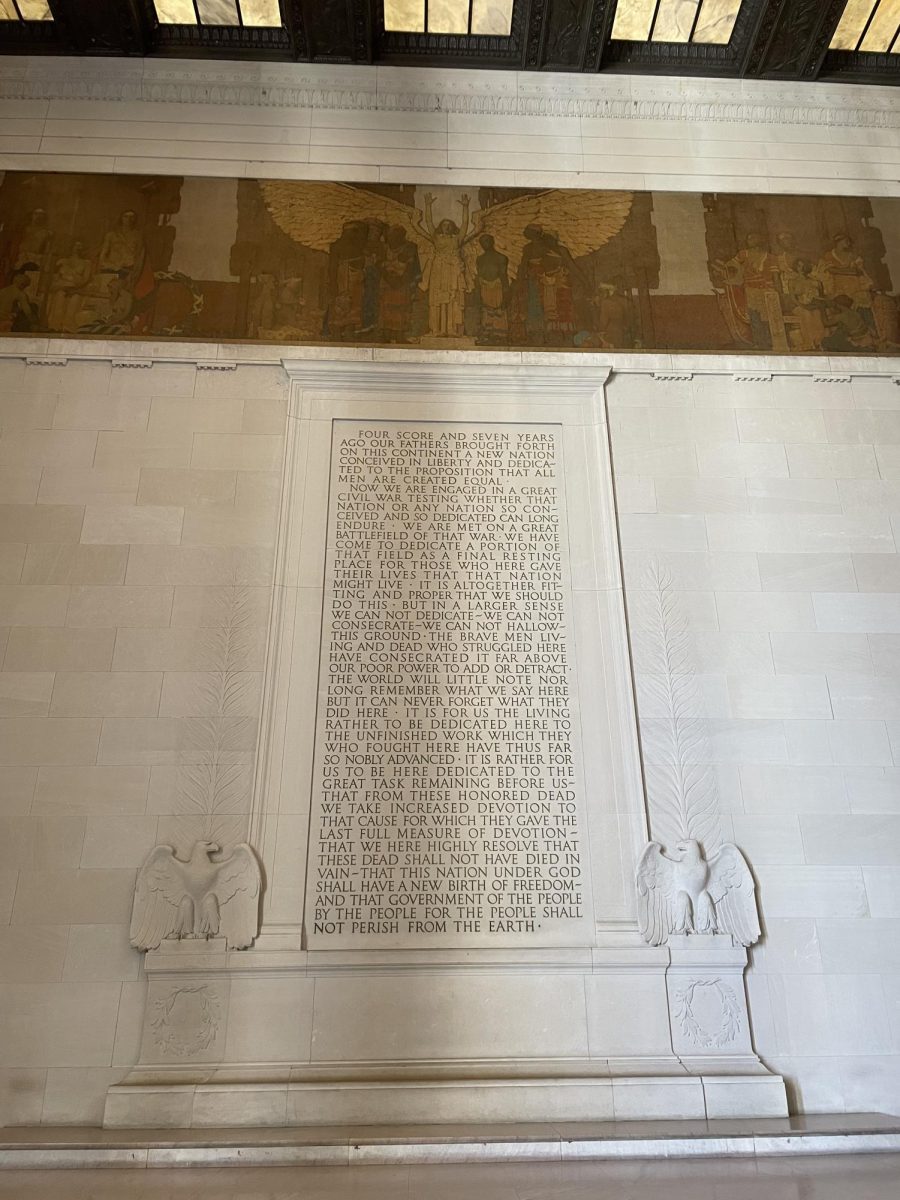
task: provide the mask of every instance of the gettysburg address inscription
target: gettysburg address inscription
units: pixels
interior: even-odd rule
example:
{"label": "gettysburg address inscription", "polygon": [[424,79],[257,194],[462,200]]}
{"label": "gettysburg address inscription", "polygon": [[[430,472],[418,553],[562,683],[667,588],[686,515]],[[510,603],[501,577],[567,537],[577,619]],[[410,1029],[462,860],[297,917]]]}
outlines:
{"label": "gettysburg address inscription", "polygon": [[559,428],[551,425],[339,420],[334,428],[306,916],[308,943],[312,948],[584,943],[589,937],[571,625],[571,599]]}

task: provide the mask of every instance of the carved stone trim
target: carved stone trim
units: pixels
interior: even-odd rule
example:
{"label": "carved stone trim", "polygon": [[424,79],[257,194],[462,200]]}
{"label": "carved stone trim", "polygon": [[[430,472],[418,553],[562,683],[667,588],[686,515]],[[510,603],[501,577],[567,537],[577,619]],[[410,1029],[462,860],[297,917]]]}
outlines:
{"label": "carved stone trim", "polygon": [[575,75],[518,76],[504,73],[503,79],[461,80],[459,88],[408,90],[380,86],[380,68],[360,67],[348,73],[348,87],[336,87],[332,68],[275,63],[139,61],[129,60],[88,61],[46,58],[0,63],[0,99],[114,100],[344,110],[421,111],[493,115],[584,116],[623,120],[830,126],[900,129],[900,108],[875,89],[841,87],[841,98],[824,84],[785,85],[781,96],[771,96],[773,85],[744,85],[744,96],[735,99],[733,81],[706,86],[708,81],[698,80],[693,99],[682,96],[676,87],[653,80],[631,79],[627,95],[611,77]]}
{"label": "carved stone trim", "polygon": [[147,369],[152,367],[154,363],[153,359],[147,358],[113,358],[111,361],[111,367],[116,368]]}
{"label": "carved stone trim", "polygon": [[236,361],[204,360],[196,360],[196,368],[199,372],[201,370],[216,371],[236,371],[238,365]]}
{"label": "carved stone trim", "polygon": [[284,358],[283,366],[290,379],[317,391],[338,391],[350,387],[359,392],[407,392],[420,393],[446,389],[448,365],[453,370],[453,393],[536,395],[568,395],[586,399],[601,392],[611,373],[609,365],[567,367],[565,363],[540,367],[518,363],[500,366],[493,364],[480,365],[475,361],[443,365],[440,361],[410,361],[384,362],[358,361],[307,361]]}
{"label": "carved stone trim", "polygon": [[27,366],[66,366],[69,360],[67,356],[47,355],[43,356],[29,356],[24,359]]}

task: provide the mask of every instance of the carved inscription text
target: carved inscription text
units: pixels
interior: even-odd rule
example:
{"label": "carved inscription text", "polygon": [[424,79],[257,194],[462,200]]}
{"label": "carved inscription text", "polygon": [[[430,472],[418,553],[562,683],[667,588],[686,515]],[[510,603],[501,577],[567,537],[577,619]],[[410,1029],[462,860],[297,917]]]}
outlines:
{"label": "carved inscription text", "polygon": [[586,940],[585,851],[582,836],[567,540],[558,426],[344,420],[334,430],[306,922],[310,947],[374,947],[581,943]]}

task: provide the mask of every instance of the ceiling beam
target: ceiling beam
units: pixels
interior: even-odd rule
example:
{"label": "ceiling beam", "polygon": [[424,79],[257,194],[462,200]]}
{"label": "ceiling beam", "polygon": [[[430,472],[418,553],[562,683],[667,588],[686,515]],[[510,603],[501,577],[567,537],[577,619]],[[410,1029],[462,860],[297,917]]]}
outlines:
{"label": "ceiling beam", "polygon": [[139,0],[48,0],[62,40],[66,42],[69,50],[84,54],[121,56],[144,55],[151,49],[151,31],[144,7]]}
{"label": "ceiling beam", "polygon": [[760,17],[755,34],[750,43],[742,72],[744,76],[774,79],[814,80],[818,76],[830,43],[846,5],[846,0],[767,0]]}
{"label": "ceiling beam", "polygon": [[281,0],[282,14],[291,44],[293,58],[299,61],[308,61],[310,57],[310,47],[306,24],[303,13],[303,8],[300,0]]}
{"label": "ceiling beam", "polygon": [[610,40],[616,9],[616,0],[593,0],[593,6],[590,17],[582,65],[582,69],[587,72],[599,72],[604,52]]}

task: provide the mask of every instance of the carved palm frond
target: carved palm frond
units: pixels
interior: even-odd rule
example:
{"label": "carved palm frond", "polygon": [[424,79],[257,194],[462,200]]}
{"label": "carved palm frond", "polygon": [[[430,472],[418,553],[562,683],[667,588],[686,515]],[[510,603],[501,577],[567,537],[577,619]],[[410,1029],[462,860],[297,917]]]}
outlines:
{"label": "carved palm frond", "polygon": [[204,818],[203,838],[222,841],[225,829],[232,825],[223,819],[248,810],[255,722],[252,711],[256,678],[247,670],[258,634],[249,587],[234,582],[210,592],[208,613],[198,634],[202,658],[209,668],[198,676],[189,708],[196,714],[183,722],[179,777],[179,809],[186,815]]}
{"label": "carved palm frond", "polygon": [[687,622],[680,608],[671,575],[655,561],[649,566],[645,594],[647,601],[646,627],[642,632],[644,655],[638,690],[641,732],[645,748],[645,772],[652,837],[669,846],[680,840],[695,839],[710,852],[721,842],[716,774],[710,762],[710,749],[703,716],[702,699],[691,657],[691,646]]}

